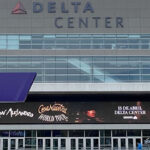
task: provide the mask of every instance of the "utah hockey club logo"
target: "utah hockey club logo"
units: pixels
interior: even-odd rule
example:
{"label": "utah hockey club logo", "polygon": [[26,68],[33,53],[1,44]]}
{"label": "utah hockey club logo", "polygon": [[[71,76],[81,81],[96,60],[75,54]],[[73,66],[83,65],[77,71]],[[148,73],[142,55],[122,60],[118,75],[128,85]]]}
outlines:
{"label": "utah hockey club logo", "polygon": [[12,9],[12,14],[27,14],[27,12],[24,7],[22,3],[20,2],[18,2],[13,10]]}

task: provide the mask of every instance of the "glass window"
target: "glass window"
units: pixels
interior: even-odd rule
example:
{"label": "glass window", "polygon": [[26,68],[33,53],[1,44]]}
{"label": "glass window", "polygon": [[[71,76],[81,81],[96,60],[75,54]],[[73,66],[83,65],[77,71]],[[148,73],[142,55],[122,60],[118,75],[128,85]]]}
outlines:
{"label": "glass window", "polygon": [[67,137],[67,130],[53,130],[52,133],[53,137]]}
{"label": "glass window", "polygon": [[[42,49],[42,48],[51,50],[52,49],[56,50],[59,49],[86,49],[136,49],[150,49],[149,43],[150,39],[149,34],[47,34],[36,34],[28,35],[30,34],[25,35],[14,34],[10,35],[0,35],[0,43],[4,44],[0,44],[0,49],[27,49]],[[16,46],[15,41],[18,41],[17,44],[21,46],[17,47],[19,46],[14,47],[15,44]],[[31,48],[31,40],[33,45]],[[4,40],[5,41],[5,45],[4,42]],[[102,44],[105,43],[105,45]]]}
{"label": "glass window", "polygon": [[0,35],[0,40],[6,40],[7,36],[5,35]]}
{"label": "glass window", "polygon": [[49,35],[44,35],[44,38],[53,38],[57,37],[53,34]]}
{"label": "glass window", "polygon": [[82,130],[70,130],[69,133],[69,137],[84,137],[84,131]]}
{"label": "glass window", "polygon": [[19,49],[31,49],[31,45],[19,45]]}
{"label": "glass window", "polygon": [[67,38],[67,34],[57,34],[55,35],[57,39],[58,37],[61,38]]}
{"label": "glass window", "polygon": [[141,136],[141,130],[127,130],[127,136]]}
{"label": "glass window", "polygon": [[25,138],[25,148],[36,148],[36,138]]}
{"label": "glass window", "polygon": [[56,82],[66,82],[67,80],[67,75],[61,75],[59,76],[55,76]]}
{"label": "glass window", "polygon": [[150,130],[143,130],[143,136],[150,136]]}
{"label": "glass window", "polygon": [[32,37],[32,39],[41,38],[43,38],[43,35],[41,34],[33,34]]}
{"label": "glass window", "polygon": [[10,39],[17,39],[18,40],[19,39],[19,35],[7,35],[7,39],[9,40]]}
{"label": "glass window", "polygon": [[97,130],[85,130],[85,136],[88,137],[99,137],[99,131]]}
{"label": "glass window", "polygon": [[104,137],[105,136],[109,137],[110,135],[111,137],[111,130],[101,130],[100,132],[100,136]]}
{"label": "glass window", "polygon": [[126,135],[126,130],[112,130],[112,136],[117,137],[125,137]]}
{"label": "glass window", "polygon": [[109,136],[107,137],[111,136],[111,130],[105,130],[105,136]]}
{"label": "glass window", "polygon": [[104,145],[105,143],[105,138],[100,138],[100,145]]}
{"label": "glass window", "polygon": [[8,137],[9,135],[9,131],[5,130],[1,130],[3,131],[0,131],[0,137]]}
{"label": "glass window", "polygon": [[41,45],[32,45],[32,49],[42,49],[43,46]]}
{"label": "glass window", "polygon": [[0,39],[0,45],[6,45],[6,40],[2,39],[4,40]]}
{"label": "glass window", "polygon": [[24,137],[24,131],[22,130],[14,130],[10,131],[10,137]]}
{"label": "glass window", "polygon": [[18,50],[19,49],[19,45],[15,44],[17,45],[9,45],[7,46],[8,50]]}
{"label": "glass window", "polygon": [[7,49],[7,46],[5,45],[0,45],[0,49],[2,50]]}
{"label": "glass window", "polygon": [[26,130],[25,133],[25,137],[36,137],[36,131],[34,130]]}
{"label": "glass window", "polygon": [[68,70],[67,74],[80,74],[81,72],[81,70],[79,69],[68,69],[67,72]]}
{"label": "glass window", "polygon": [[32,44],[39,44],[37,45],[42,44],[43,40],[41,39],[34,39],[36,40],[32,40]]}
{"label": "glass window", "polygon": [[48,82],[55,82],[55,76],[45,76],[45,81]]}
{"label": "glass window", "polygon": [[111,145],[111,138],[105,138],[105,145]]}
{"label": "glass window", "polygon": [[64,62],[60,63],[62,62],[58,63],[60,62],[56,62],[55,67],[58,68],[67,68],[67,63],[62,63]]}
{"label": "glass window", "polygon": [[20,40],[31,40],[31,35],[20,35]]}
{"label": "glass window", "polygon": [[37,137],[51,137],[51,131],[49,130],[37,130]]}
{"label": "glass window", "polygon": [[7,43],[8,41],[8,45],[17,45],[15,44],[19,45],[19,41],[17,40],[8,40]]}
{"label": "glass window", "polygon": [[68,75],[67,78],[68,78],[68,82],[79,82],[80,80],[80,76],[78,75]]}

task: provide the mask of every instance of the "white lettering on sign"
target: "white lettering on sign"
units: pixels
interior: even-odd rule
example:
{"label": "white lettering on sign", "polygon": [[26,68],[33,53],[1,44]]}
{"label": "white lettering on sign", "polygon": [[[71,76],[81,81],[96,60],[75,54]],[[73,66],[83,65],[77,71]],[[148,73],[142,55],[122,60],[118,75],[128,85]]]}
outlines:
{"label": "white lettering on sign", "polygon": [[124,120],[125,119],[131,119],[135,120],[140,119],[140,116],[145,115],[146,115],[146,110],[144,110],[143,111],[142,106],[118,106],[117,110],[114,110],[114,115],[118,115],[121,116],[122,114]]}
{"label": "white lettering on sign", "polygon": [[3,111],[0,111],[0,118],[2,116],[6,116],[10,115],[11,119],[12,117],[23,116],[32,117],[35,115],[33,113],[26,111],[22,111],[18,109],[14,110],[11,108],[10,107],[7,111],[7,109]]}
{"label": "white lettering on sign", "polygon": [[63,121],[68,122],[68,118],[65,114],[55,115],[47,115],[41,114],[38,119],[43,121],[50,122],[62,122]]}

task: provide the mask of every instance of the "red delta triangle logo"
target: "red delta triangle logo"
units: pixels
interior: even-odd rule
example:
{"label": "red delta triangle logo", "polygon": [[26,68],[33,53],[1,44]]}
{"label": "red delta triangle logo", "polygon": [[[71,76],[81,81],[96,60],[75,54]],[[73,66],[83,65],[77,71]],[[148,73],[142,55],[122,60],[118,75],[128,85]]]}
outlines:
{"label": "red delta triangle logo", "polygon": [[24,7],[22,3],[20,2],[18,2],[13,10],[12,9],[12,14],[27,14],[27,12]]}

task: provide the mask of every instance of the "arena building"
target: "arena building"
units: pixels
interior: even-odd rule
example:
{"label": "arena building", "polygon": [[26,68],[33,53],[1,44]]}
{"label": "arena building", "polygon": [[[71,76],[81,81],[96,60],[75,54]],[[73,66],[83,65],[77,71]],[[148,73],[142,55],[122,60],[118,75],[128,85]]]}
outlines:
{"label": "arena building", "polygon": [[[111,149],[136,149],[139,143],[148,146],[150,142],[150,47],[150,0],[128,0],[124,1],[118,0],[85,0],[81,1],[77,0],[64,0],[60,1],[42,0],[0,0],[0,86],[8,85],[5,91],[0,87],[0,97],[6,96],[2,101],[0,108],[0,150],[32,149],[45,150],[73,150],[86,149],[90,150]],[[26,79],[28,73],[33,75],[30,80]],[[19,96],[18,92],[23,92],[25,96]],[[26,99],[26,97],[31,83],[32,86]],[[37,74],[33,84],[32,84],[36,72]],[[29,84],[25,84],[28,80]]]}

